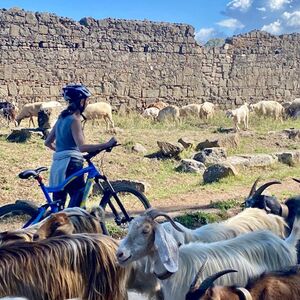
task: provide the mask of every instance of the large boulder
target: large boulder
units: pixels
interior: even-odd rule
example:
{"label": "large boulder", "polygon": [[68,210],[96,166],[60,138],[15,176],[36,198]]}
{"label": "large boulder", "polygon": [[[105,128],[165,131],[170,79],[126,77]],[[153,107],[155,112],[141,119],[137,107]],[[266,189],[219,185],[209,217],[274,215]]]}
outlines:
{"label": "large boulder", "polygon": [[238,169],[242,169],[254,167],[257,168],[262,168],[273,164],[277,162],[278,160],[276,156],[275,155],[267,154],[246,154],[244,155],[237,155],[231,156],[227,158],[227,162],[229,163]]}
{"label": "large boulder", "polygon": [[193,159],[197,161],[201,162],[207,166],[224,161],[225,161],[227,157],[226,148],[216,147],[214,148],[206,148],[199,152],[194,155]]}
{"label": "large boulder", "polygon": [[192,173],[196,173],[203,174],[206,168],[204,164],[198,161],[191,159],[182,159],[179,166],[177,166],[176,170],[180,172]]}
{"label": "large boulder", "polygon": [[290,166],[294,166],[300,164],[300,150],[297,150],[293,151],[287,151],[279,153],[276,153],[276,155],[278,158],[279,162],[286,164]]}
{"label": "large boulder", "polygon": [[283,134],[289,138],[289,139],[296,140],[300,140],[300,129],[290,128],[291,129],[287,129],[283,130]]}
{"label": "large boulder", "polygon": [[224,162],[225,163],[220,163],[212,165],[207,168],[203,174],[203,182],[206,183],[210,183],[218,181],[223,178],[225,178],[229,176],[235,176],[238,174],[235,168],[231,164]]}
{"label": "large boulder", "polygon": [[157,143],[159,147],[162,154],[167,157],[173,157],[177,158],[179,155],[184,149],[184,147],[179,143],[174,143],[159,141],[157,141]]}
{"label": "large boulder", "polygon": [[226,135],[218,137],[220,138],[214,139],[207,139],[204,141],[197,144],[196,149],[197,151],[202,150],[206,148],[218,147],[222,147],[231,149],[233,148],[237,148],[240,142],[239,134],[228,134]]}

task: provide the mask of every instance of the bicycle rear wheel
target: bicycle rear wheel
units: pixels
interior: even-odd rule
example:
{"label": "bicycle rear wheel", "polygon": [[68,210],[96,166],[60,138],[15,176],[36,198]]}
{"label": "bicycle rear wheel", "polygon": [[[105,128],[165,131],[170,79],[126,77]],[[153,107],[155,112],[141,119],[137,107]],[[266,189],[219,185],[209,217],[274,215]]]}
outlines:
{"label": "bicycle rear wheel", "polygon": [[36,217],[38,213],[38,210],[36,206],[32,205],[25,200],[19,200],[12,204],[8,204],[1,207],[0,208],[0,225],[1,231],[14,230],[22,228],[25,223],[32,218]]}
{"label": "bicycle rear wheel", "polygon": [[[124,227],[128,227],[128,218],[126,221],[126,218],[120,207],[116,198],[117,197],[122,204],[127,214],[130,218],[134,218],[142,213],[147,209],[151,207],[150,203],[144,194],[132,187],[125,184],[114,185],[113,187],[116,193],[115,197],[112,192],[108,192],[104,197],[100,204],[107,213],[107,219],[113,218],[117,224]],[[115,210],[115,214],[112,210],[109,204],[109,201]]]}

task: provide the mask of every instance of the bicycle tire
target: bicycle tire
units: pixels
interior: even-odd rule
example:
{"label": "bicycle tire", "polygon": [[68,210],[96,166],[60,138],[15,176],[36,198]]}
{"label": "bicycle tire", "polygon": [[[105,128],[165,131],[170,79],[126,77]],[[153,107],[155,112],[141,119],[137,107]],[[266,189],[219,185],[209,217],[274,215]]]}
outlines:
{"label": "bicycle tire", "polygon": [[[5,205],[0,207],[0,217],[1,231],[4,227],[7,230],[14,229],[18,228],[19,230],[26,222],[26,221],[37,216],[38,212],[37,208],[34,206],[32,206],[24,201],[16,201],[16,203],[10,204]],[[4,221],[4,226],[3,224]]]}
{"label": "bicycle tire", "polygon": [[[144,194],[136,189],[126,184],[119,184],[113,186],[114,189],[121,201],[129,217],[134,217],[139,215],[145,210],[151,207],[151,206],[148,200]],[[138,201],[140,205],[141,203],[140,209],[137,209],[133,210],[129,208],[128,210],[128,201],[127,203],[123,201],[124,197],[119,194],[125,193],[126,194],[131,196],[133,195]],[[108,205],[108,201],[109,201],[113,202],[114,206],[118,206],[115,202],[113,194],[109,191],[108,194],[106,189],[106,194],[100,204],[104,210],[106,210]],[[118,213],[121,213],[119,208]]]}

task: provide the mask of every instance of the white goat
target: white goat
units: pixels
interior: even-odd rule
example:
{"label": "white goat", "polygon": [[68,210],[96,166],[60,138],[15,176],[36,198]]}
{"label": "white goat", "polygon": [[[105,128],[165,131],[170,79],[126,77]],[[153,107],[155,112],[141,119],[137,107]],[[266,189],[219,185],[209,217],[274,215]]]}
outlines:
{"label": "white goat", "polygon": [[215,110],[215,105],[213,103],[209,102],[203,102],[205,103],[201,104],[200,113],[200,118],[208,120],[209,119],[213,117]]}
{"label": "white goat", "polygon": [[243,122],[244,128],[246,131],[249,127],[249,111],[248,104],[246,103],[236,109],[227,111],[226,114],[227,117],[232,117],[236,131],[239,131],[240,129],[239,124],[242,124]]}
{"label": "white goat", "polygon": [[181,232],[175,229],[169,221],[162,224],[165,230],[175,238],[179,245],[198,241],[206,243],[209,243],[233,238],[241,234],[253,231],[264,230],[268,230],[272,232],[283,239],[286,235],[287,225],[283,218],[272,214],[268,214],[263,210],[256,208],[247,208],[238,214],[222,222],[208,224],[196,229],[192,230],[185,227],[182,224],[175,222],[177,226],[181,229]]}
{"label": "white goat", "polygon": [[98,102],[96,103],[88,104],[83,113],[85,119],[83,122],[83,126],[84,126],[87,120],[93,120],[93,124],[94,126],[94,121],[99,119],[102,118],[105,120],[106,124],[106,129],[109,130],[111,125],[112,128],[114,128],[114,123],[112,117],[112,108],[110,104],[105,102]]}
{"label": "white goat", "polygon": [[62,106],[59,102],[55,101],[51,101],[47,102],[38,102],[25,104],[16,118],[16,121],[19,126],[22,119],[29,118],[29,128],[31,123],[32,121],[32,123],[35,128],[34,120],[33,122],[33,117],[38,117],[38,112],[42,109],[50,109],[56,107],[60,107]]}
{"label": "white goat", "polygon": [[282,121],[284,113],[284,107],[279,103],[275,101],[261,101],[253,105],[252,103],[250,106],[250,110],[253,111],[259,116],[273,117],[276,120],[280,120]]}
{"label": "white goat", "polygon": [[197,117],[199,118],[200,116],[201,104],[189,104],[180,108],[180,117],[182,118],[192,116]]}
{"label": "white goat", "polygon": [[173,105],[170,105],[166,107],[159,111],[159,113],[157,117],[157,119],[159,122],[163,122],[167,120],[171,120],[175,122],[176,122],[179,120],[180,112],[179,114],[179,109],[177,106]]}
{"label": "white goat", "polygon": [[166,216],[176,229],[180,230],[167,214],[150,209],[141,216],[135,219],[131,222],[127,236],[121,241],[117,253],[118,260],[121,265],[125,266],[144,257],[149,260],[148,271],[155,274],[159,279],[162,287],[165,300],[180,300],[184,299],[195,276],[198,272],[201,266],[206,263],[201,275],[202,279],[220,270],[227,269],[236,269],[238,274],[229,274],[219,279],[217,284],[228,285],[237,285],[242,287],[246,285],[249,278],[257,277],[264,272],[271,271],[295,264],[297,261],[296,245],[298,241],[300,233],[300,219],[297,218],[290,236],[285,241],[268,231],[262,231],[247,233],[232,239],[208,244],[198,242],[182,245],[179,249],[177,243],[173,236],[167,233],[162,226],[154,220],[160,216]]}
{"label": "white goat", "polygon": [[147,108],[143,111],[142,116],[142,117],[147,118],[154,119],[154,120],[156,119],[158,115],[160,110],[156,107],[151,107]]}

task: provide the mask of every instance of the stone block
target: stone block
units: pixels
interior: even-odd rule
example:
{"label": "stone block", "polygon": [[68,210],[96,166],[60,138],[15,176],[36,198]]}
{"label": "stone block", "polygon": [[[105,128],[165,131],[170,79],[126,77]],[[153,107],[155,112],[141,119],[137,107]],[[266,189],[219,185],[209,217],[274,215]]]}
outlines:
{"label": "stone block", "polygon": [[231,176],[235,176],[238,174],[235,168],[231,164],[227,163],[217,163],[219,164],[214,164],[210,166],[204,171],[203,176],[203,182],[206,183],[212,183],[218,181],[223,178],[225,178]]}

